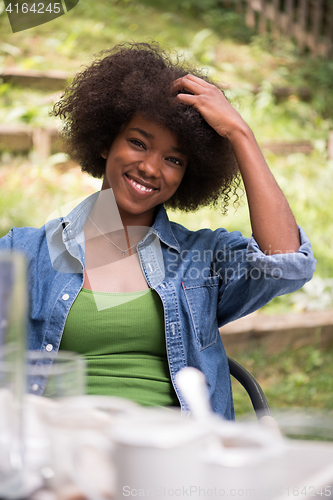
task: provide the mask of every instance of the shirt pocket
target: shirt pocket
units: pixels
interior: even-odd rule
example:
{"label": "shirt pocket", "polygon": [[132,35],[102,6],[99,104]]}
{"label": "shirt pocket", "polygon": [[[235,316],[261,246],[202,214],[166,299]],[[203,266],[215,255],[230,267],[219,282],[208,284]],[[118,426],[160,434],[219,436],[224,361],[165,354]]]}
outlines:
{"label": "shirt pocket", "polygon": [[204,279],[184,279],[182,284],[190,316],[199,350],[202,350],[216,342],[218,333],[217,316],[217,310],[219,286],[219,276],[215,275]]}

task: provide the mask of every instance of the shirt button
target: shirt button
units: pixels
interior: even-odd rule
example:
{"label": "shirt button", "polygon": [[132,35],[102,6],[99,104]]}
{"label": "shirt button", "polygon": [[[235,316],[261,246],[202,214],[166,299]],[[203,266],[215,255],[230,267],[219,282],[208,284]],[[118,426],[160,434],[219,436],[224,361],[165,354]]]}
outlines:
{"label": "shirt button", "polygon": [[63,300],[66,301],[69,299],[69,295],[68,294],[64,294],[62,297]]}
{"label": "shirt button", "polygon": [[53,349],[53,345],[52,344],[48,344],[46,347],[46,351],[49,352],[51,352]]}
{"label": "shirt button", "polygon": [[31,388],[32,388],[33,391],[37,391],[39,387],[39,385],[35,383],[36,384],[33,384]]}

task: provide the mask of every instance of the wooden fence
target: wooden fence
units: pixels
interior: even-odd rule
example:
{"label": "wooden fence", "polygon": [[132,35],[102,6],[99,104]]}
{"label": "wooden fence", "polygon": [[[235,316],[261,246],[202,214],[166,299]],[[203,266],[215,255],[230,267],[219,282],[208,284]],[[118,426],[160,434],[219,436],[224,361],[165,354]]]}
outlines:
{"label": "wooden fence", "polygon": [[248,26],[257,29],[260,33],[271,32],[273,36],[277,36],[281,33],[293,37],[302,51],[308,49],[312,54],[327,57],[332,57],[333,53],[333,0],[245,0],[247,5],[246,22]]}

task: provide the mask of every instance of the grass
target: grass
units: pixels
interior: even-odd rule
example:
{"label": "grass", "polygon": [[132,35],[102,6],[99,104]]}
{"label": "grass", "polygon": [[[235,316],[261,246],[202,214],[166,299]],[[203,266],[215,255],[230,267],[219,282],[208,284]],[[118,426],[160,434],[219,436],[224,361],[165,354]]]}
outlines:
{"label": "grass", "polygon": [[[308,346],[293,350],[289,350],[272,355],[268,355],[261,349],[245,353],[240,353],[233,357],[241,364],[257,379],[265,394],[273,413],[283,409],[315,408],[329,411],[333,416],[333,380],[332,375],[333,353],[333,347],[321,349],[317,346]],[[245,391],[238,382],[233,381],[233,388],[236,416],[253,415],[252,405]]]}
{"label": "grass", "polygon": [[12,34],[5,12],[0,16],[0,28],[5,42],[2,46],[2,65],[9,66],[13,63],[23,68],[44,69],[60,69],[67,70],[71,73],[76,72],[82,64],[87,64],[93,59],[93,54],[111,47],[126,40],[133,39],[137,41],[145,41],[154,39],[164,46],[170,46],[175,49],[183,49],[190,46],[193,38],[202,28],[202,22],[187,17],[179,13],[162,11],[139,2],[123,1],[112,1],[100,3],[87,0],[78,4],[74,9],[64,16],[53,21],[29,30]]}

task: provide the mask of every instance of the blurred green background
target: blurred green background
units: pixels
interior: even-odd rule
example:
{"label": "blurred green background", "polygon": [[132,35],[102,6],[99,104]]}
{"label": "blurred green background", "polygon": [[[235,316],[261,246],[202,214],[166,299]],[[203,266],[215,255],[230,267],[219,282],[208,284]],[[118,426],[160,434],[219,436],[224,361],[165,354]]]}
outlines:
{"label": "blurred green background", "polygon": [[[164,48],[180,54],[203,68],[218,81],[226,84],[229,99],[253,129],[259,143],[309,141],[311,149],[307,154],[295,151],[288,154],[274,153],[264,146],[265,157],[287,198],[298,221],[311,239],[318,264],[314,279],[300,292],[276,299],[261,312],[273,314],[333,308],[333,248],[331,242],[333,199],[333,160],[328,157],[327,144],[329,133],[333,128],[333,61],[313,57],[309,54],[300,54],[293,40],[281,36],[277,39],[257,34],[246,27],[240,2],[213,0],[110,0],[103,2],[80,0],[79,4],[66,15],[46,24],[13,34],[2,2],[0,2],[0,67],[45,70],[63,70],[72,75],[93,60],[95,53],[126,40],[143,41],[157,40]],[[65,154],[59,153],[42,162],[34,153],[21,156],[12,151],[2,150],[0,160],[0,237],[14,225],[41,226],[51,212],[66,203],[99,189],[101,182],[81,172],[78,167],[67,168]],[[297,360],[294,353],[285,353],[283,366],[278,358],[270,360],[269,372],[257,361],[266,359],[260,351],[247,354],[240,360],[260,378],[268,392],[273,388],[272,397],[278,405],[308,405],[315,393],[314,406],[333,408],[332,385],[330,374],[326,374],[325,397],[319,398],[320,389],[309,388],[317,373],[322,377],[327,365],[332,366],[333,351],[322,353],[317,345],[310,351],[300,349]],[[54,92],[18,86],[0,81],[0,124],[28,124],[36,127],[61,126],[49,113]],[[225,227],[229,230],[240,230],[247,237],[251,234],[245,197],[235,206],[231,205],[227,216],[222,216],[218,207],[200,210],[193,214],[170,213],[171,218],[192,229]],[[282,87],[292,90],[282,98],[275,90]],[[236,390],[236,399],[241,408],[244,402]],[[304,395],[301,390],[304,386],[309,389]],[[323,381],[318,379],[318,387],[323,387]]]}

